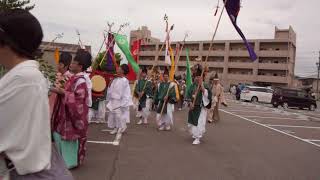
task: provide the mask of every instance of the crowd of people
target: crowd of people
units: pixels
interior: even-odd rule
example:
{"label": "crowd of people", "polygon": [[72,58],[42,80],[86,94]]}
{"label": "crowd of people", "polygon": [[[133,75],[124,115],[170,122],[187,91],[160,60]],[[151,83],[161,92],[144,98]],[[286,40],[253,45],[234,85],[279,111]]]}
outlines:
{"label": "crowd of people", "polygon": [[159,131],[170,131],[174,123],[174,109],[182,110],[185,106],[189,108],[188,117],[189,131],[194,139],[193,144],[200,144],[200,140],[205,131],[205,126],[206,122],[213,123],[220,121],[219,110],[219,103],[227,107],[227,103],[224,96],[224,90],[216,73],[215,76],[210,77],[209,82],[205,81],[208,73],[204,70],[200,64],[196,64],[192,69],[192,73],[193,83],[191,87],[187,87],[184,78],[178,78],[173,81],[169,81],[169,71],[165,68],[162,75],[163,79],[155,81],[147,77],[148,72],[147,69],[143,69],[140,75],[140,79],[136,81],[133,90],[134,108],[136,112],[136,117],[138,117],[137,125],[148,124],[149,115],[153,109],[156,113],[156,121]]}
{"label": "crowd of people", "polygon": [[[37,19],[27,11],[17,9],[0,12],[0,64],[4,65],[8,71],[0,80],[0,178],[23,179],[48,179],[71,180],[72,176],[68,169],[76,168],[83,164],[86,156],[86,146],[90,115],[90,108],[93,104],[92,95],[92,83],[86,71],[91,65],[92,57],[88,51],[80,48],[74,57],[65,52],[60,54],[57,79],[53,86],[48,89],[48,82],[39,70],[39,63],[33,59],[42,41],[43,35],[41,26]],[[200,144],[206,130],[206,122],[213,123],[220,120],[219,111],[219,104],[227,105],[224,97],[223,88],[219,82],[218,74],[209,78],[209,82],[205,82],[208,73],[199,63],[192,67],[192,85],[187,88],[185,78],[170,80],[169,72],[166,68],[161,75],[161,80],[150,79],[147,68],[143,68],[132,90],[126,76],[130,70],[127,64],[121,64],[113,80],[109,83],[106,91],[105,104],[103,108],[107,113],[107,126],[112,129],[110,134],[117,135],[124,133],[127,129],[127,125],[130,121],[130,106],[134,106],[138,120],[136,124],[140,125],[150,123],[151,110],[156,110],[156,122],[159,131],[170,131],[173,127],[175,106],[181,111],[186,104],[188,108],[188,126],[194,145]]]}

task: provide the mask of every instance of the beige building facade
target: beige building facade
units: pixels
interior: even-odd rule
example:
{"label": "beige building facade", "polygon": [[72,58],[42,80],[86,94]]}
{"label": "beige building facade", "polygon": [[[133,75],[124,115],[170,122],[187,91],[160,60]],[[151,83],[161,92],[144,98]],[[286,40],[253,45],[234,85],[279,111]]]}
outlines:
{"label": "beige building facade", "polygon": [[[196,59],[200,59],[205,60],[206,56],[208,56],[207,64],[211,75],[217,73],[221,81],[225,88],[229,88],[232,84],[244,83],[252,85],[267,86],[277,86],[294,87],[294,71],[296,55],[296,34],[291,26],[287,29],[280,29],[275,26],[275,34],[273,39],[254,39],[248,40],[254,49],[258,57],[257,61],[252,61],[242,40],[220,40],[214,41],[212,51],[209,52],[210,41],[187,41],[182,52],[180,57],[175,58],[180,60],[178,63],[177,74],[183,74],[186,70],[186,53],[185,48],[189,48],[190,52],[190,59],[192,65],[196,63]],[[164,42],[143,42],[140,49],[139,56],[139,64],[151,67],[152,65],[157,64],[162,69],[166,66],[164,62],[164,50],[160,53],[158,52]],[[131,34],[130,39],[143,38],[143,36],[138,30]],[[182,44],[182,42],[171,42],[172,49],[176,48],[177,44]]]}
{"label": "beige building facade", "polygon": [[[39,49],[42,53],[42,59],[46,60],[52,65],[56,65],[54,57],[55,57],[55,49],[58,48],[59,50],[59,52],[69,52],[74,57],[77,51],[80,47],[80,46],[76,44],[58,43],[42,42],[39,48]],[[86,50],[90,52],[91,52],[91,46],[85,46]]]}
{"label": "beige building facade", "polygon": [[151,31],[149,30],[147,26],[143,26],[139,28],[137,29],[139,30],[134,30],[130,32],[130,43],[131,45],[133,41],[138,40],[142,40],[143,43],[160,43],[160,40],[156,38],[152,37]]}

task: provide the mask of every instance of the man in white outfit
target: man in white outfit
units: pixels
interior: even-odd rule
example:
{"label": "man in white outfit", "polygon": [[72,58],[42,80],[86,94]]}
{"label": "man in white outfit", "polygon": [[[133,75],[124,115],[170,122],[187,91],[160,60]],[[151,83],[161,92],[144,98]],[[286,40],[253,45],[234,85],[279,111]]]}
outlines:
{"label": "man in white outfit", "polygon": [[125,132],[127,126],[126,124],[130,122],[130,114],[129,107],[133,105],[131,92],[129,82],[127,78],[125,77],[128,73],[129,72],[129,68],[127,64],[122,64],[120,68],[117,69],[117,77],[115,77],[108,88],[107,93],[106,101],[107,103],[107,110],[109,111],[108,118],[108,127],[114,129],[109,133],[112,134],[121,133]]}

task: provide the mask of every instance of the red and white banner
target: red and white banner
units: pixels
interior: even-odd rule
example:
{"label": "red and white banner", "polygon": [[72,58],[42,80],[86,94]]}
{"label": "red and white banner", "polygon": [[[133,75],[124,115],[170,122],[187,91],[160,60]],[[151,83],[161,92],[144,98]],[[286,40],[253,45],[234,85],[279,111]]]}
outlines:
{"label": "red and white banner", "polygon": [[[138,40],[134,41],[133,41],[131,49],[131,54],[132,52],[133,57],[138,64],[139,64],[139,55],[141,43],[141,39]],[[136,75],[132,68],[130,64],[128,64],[129,66],[129,74],[127,76],[128,80],[132,81],[136,80]]]}

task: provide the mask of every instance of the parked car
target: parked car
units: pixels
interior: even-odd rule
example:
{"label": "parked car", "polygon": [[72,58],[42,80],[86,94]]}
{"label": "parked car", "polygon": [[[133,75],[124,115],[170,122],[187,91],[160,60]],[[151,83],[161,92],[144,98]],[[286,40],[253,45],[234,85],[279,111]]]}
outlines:
{"label": "parked car", "polygon": [[258,102],[271,103],[272,96],[273,94],[273,90],[269,88],[264,87],[252,86],[247,86],[241,91],[240,98],[241,100],[254,102]]}
{"label": "parked car", "polygon": [[307,108],[312,111],[313,111],[317,108],[317,104],[315,99],[309,94],[304,90],[293,89],[285,88],[275,88],[274,91],[272,98],[272,105],[275,107],[282,106],[285,108],[292,107],[296,107],[301,109],[306,108]]}

